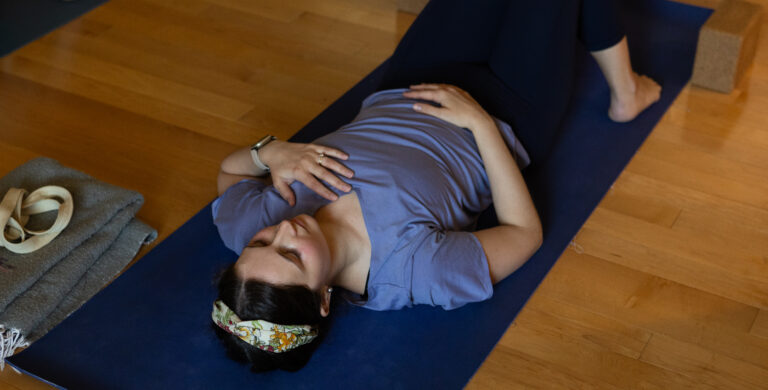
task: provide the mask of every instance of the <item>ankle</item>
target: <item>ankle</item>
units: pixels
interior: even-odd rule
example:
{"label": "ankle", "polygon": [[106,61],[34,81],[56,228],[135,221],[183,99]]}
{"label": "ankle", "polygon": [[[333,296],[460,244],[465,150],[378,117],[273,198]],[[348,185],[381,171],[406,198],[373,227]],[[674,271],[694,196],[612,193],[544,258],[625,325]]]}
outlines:
{"label": "ankle", "polygon": [[625,102],[629,100],[633,100],[636,96],[638,85],[637,77],[634,72],[631,72],[622,82],[617,84],[618,85],[611,86],[611,96],[612,100],[619,102]]}

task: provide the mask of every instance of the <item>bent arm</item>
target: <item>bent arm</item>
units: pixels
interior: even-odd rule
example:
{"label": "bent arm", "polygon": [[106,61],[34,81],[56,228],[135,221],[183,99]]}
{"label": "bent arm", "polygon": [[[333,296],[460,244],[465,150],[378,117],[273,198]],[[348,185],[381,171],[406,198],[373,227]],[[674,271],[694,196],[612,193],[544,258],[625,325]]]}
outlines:
{"label": "bent arm", "polygon": [[541,245],[543,235],[540,221],[531,198],[516,162],[493,119],[468,93],[453,86],[438,84],[422,84],[412,87],[403,96],[439,102],[440,107],[419,103],[414,104],[413,109],[435,116],[461,127],[468,128],[473,134],[488,176],[493,200],[500,226],[479,231],[473,233],[479,240],[487,257],[492,281],[496,283],[504,279],[528,260]]}
{"label": "bent arm", "polygon": [[[253,179],[257,178],[262,180],[269,181],[269,176],[266,176],[267,172],[261,169],[254,164],[250,154],[250,147],[243,147],[230,154],[221,162],[217,180],[218,195],[222,195],[228,188],[244,179]],[[265,148],[269,147],[268,144]]]}
{"label": "bent arm", "polygon": [[501,281],[520,267],[531,257],[540,246],[542,241],[542,231],[541,224],[534,205],[518,167],[492,118],[488,116],[486,120],[480,121],[472,130],[489,179],[493,200],[500,226],[473,232],[481,243],[488,259],[491,276],[493,283]]}
{"label": "bent arm", "polygon": [[231,186],[244,179],[262,179],[268,184],[273,184],[283,199],[292,206],[295,204],[295,195],[290,187],[291,182],[298,181],[324,198],[333,201],[339,197],[319,181],[322,180],[334,187],[344,192],[349,192],[352,188],[335,175],[337,174],[351,179],[354,173],[335,159],[347,160],[348,155],[337,149],[314,144],[304,144],[274,140],[259,150],[259,159],[270,168],[269,172],[261,169],[253,162],[250,152],[250,147],[240,148],[224,159],[221,164],[217,182],[218,191],[220,196]]}

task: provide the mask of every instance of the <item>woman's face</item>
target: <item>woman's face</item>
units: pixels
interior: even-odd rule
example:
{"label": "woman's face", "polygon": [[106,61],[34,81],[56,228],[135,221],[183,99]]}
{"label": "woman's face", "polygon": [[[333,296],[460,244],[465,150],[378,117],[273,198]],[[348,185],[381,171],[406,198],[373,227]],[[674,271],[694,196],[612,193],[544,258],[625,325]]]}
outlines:
{"label": "woman's face", "polygon": [[305,213],[289,220],[285,220],[278,224],[264,228],[253,237],[235,264],[235,270],[239,276],[248,279],[254,279],[276,285],[304,285],[315,292],[329,283],[331,270],[330,251],[325,237],[320,229],[316,220]]}

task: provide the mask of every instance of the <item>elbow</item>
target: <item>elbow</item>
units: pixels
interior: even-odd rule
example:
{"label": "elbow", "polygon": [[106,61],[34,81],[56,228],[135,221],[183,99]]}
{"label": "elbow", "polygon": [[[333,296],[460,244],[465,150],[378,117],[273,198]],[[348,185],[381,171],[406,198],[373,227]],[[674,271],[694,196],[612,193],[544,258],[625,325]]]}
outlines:
{"label": "elbow", "polygon": [[218,196],[220,196],[225,192],[227,188],[226,183],[226,173],[222,170],[220,169],[218,174],[217,177],[217,190]]}
{"label": "elbow", "polygon": [[539,229],[533,234],[532,243],[532,253],[536,253],[542,245],[543,243],[543,232],[540,226]]}
{"label": "elbow", "polygon": [[539,219],[537,217],[537,227],[535,237],[535,244],[536,252],[543,244],[544,238],[543,229],[542,225]]}
{"label": "elbow", "polygon": [[535,223],[528,227],[527,232],[528,240],[530,251],[531,256],[539,250],[543,243],[543,230],[539,219],[536,217]]}

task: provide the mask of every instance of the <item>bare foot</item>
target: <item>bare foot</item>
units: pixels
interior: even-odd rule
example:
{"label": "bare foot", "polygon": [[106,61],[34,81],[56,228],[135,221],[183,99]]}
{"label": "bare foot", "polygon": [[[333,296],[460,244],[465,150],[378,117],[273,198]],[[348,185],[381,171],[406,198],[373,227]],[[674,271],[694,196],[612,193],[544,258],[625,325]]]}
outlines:
{"label": "bare foot", "polygon": [[661,88],[654,80],[646,76],[633,73],[635,84],[634,90],[622,95],[611,93],[611,104],[608,113],[609,118],[616,122],[628,122],[632,120],[648,107],[659,99]]}

